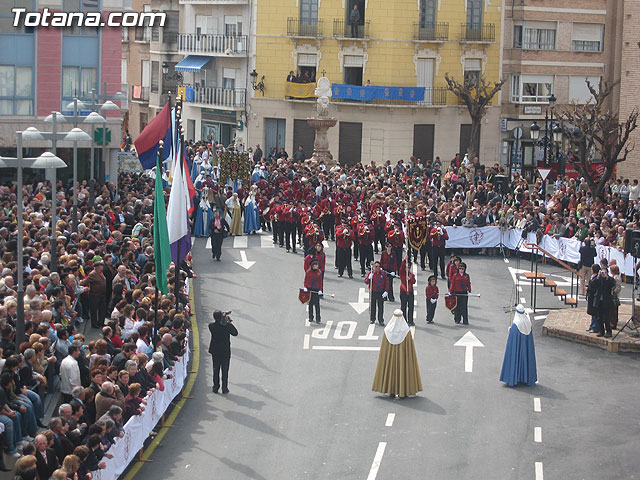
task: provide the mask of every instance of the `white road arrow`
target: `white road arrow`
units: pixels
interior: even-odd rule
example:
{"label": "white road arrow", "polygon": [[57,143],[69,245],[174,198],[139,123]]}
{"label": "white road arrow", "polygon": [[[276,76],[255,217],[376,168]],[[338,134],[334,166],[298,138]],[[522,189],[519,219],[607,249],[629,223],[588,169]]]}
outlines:
{"label": "white road arrow", "polygon": [[241,257],[241,261],[234,261],[234,264],[235,263],[247,270],[251,267],[257,262],[253,261],[248,261],[247,258],[245,250],[241,250],[240,253]]}
{"label": "white road arrow", "polygon": [[359,290],[358,298],[358,302],[349,302],[349,304],[356,312],[359,315],[368,309],[369,305],[368,301],[366,300],[368,297],[368,293],[365,288],[361,287]]}
{"label": "white road arrow", "polygon": [[461,346],[465,347],[465,372],[473,372],[473,347],[485,347],[470,330],[463,337],[454,344],[454,346]]}

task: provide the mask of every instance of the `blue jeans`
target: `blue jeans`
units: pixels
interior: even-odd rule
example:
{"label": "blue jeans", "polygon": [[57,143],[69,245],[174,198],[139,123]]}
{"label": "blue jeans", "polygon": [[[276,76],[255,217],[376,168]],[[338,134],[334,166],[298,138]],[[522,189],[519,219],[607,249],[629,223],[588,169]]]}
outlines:
{"label": "blue jeans", "polygon": [[5,415],[0,415],[0,423],[4,424],[5,430],[5,438],[8,445],[7,453],[12,454],[16,452],[16,444],[22,441],[22,437],[20,423],[20,414],[16,412],[16,415],[13,419]]}
{"label": "blue jeans", "polygon": [[597,315],[592,315],[591,323],[589,329],[590,330],[594,331],[598,331],[599,329]]}
{"label": "blue jeans", "polygon": [[28,435],[33,436],[37,433],[37,427],[36,418],[34,412],[34,408],[30,400],[25,396],[21,394],[16,397],[15,402],[19,405],[24,406],[27,410],[24,412],[19,412],[21,415],[21,420],[22,430],[28,434]]}
{"label": "blue jeans", "polygon": [[41,398],[36,392],[28,389],[26,391],[28,399],[30,400],[34,408],[34,413],[37,420],[42,419],[44,415],[44,411]]}

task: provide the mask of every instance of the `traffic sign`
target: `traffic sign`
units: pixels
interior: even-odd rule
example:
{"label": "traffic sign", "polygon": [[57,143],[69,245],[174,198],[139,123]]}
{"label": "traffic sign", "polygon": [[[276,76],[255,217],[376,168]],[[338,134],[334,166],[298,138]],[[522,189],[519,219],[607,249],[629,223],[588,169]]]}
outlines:
{"label": "traffic sign", "polygon": [[537,168],[537,170],[539,174],[543,181],[545,181],[552,169],[548,168]]}

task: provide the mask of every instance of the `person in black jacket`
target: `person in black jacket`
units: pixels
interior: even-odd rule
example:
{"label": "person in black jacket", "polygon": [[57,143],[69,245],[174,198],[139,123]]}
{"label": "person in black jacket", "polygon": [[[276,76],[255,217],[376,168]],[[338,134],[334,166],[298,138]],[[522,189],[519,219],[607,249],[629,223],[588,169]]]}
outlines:
{"label": "person in black jacket", "polygon": [[228,314],[217,310],[213,314],[214,322],[210,323],[208,327],[211,333],[211,339],[209,347],[209,353],[211,354],[213,363],[213,385],[212,392],[218,393],[220,386],[220,371],[222,371],[222,393],[225,394],[229,392],[228,385],[228,375],[231,353],[231,349],[230,336],[238,336],[238,330],[232,325],[232,321]]}
{"label": "person in black jacket", "polygon": [[593,264],[591,268],[592,275],[590,277],[586,293],[587,303],[587,314],[591,315],[592,318],[591,323],[587,331],[591,333],[596,333],[598,326],[598,310],[597,306],[598,288],[599,284],[598,280],[600,268],[599,264]]}
{"label": "person in black jacket", "polygon": [[615,281],[613,277],[609,276],[607,268],[602,268],[599,273],[597,280],[598,280],[598,286],[597,299],[596,303],[597,307],[598,332],[597,336],[610,338],[612,335],[612,330],[610,321],[611,315],[611,309],[613,306],[613,289],[615,286]]}
{"label": "person in black jacket", "polygon": [[222,251],[222,244],[225,237],[229,232],[229,226],[226,220],[220,216],[220,212],[216,209],[214,212],[214,216],[209,223],[211,241],[212,257],[219,261]]}

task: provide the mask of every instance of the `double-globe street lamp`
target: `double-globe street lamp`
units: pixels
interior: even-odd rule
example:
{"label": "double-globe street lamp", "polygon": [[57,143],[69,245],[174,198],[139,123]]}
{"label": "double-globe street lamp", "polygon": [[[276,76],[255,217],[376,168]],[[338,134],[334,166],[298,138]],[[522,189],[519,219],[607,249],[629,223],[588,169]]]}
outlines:
{"label": "double-globe street lamp", "polygon": [[[33,127],[27,128],[21,135],[22,139],[34,141],[51,140],[53,153],[55,156],[57,152],[57,142],[60,140],[73,142],[74,173],[73,178],[74,185],[73,214],[74,219],[73,228],[75,232],[77,225],[77,142],[90,140],[89,134],[76,127],[68,132],[59,132],[57,126],[60,121],[66,121],[66,118],[59,112],[53,112],[45,118],[45,122],[52,123],[52,132],[42,132]],[[56,230],[57,216],[56,212],[57,208],[57,187],[56,170],[53,168],[51,176],[52,187],[51,198],[52,205],[51,224],[51,253],[50,268],[55,269],[57,265],[57,241]],[[77,104],[76,106],[76,115],[77,117]]]}
{"label": "double-globe street lamp", "polygon": [[[545,109],[545,124],[544,128],[545,134],[541,141],[544,149],[544,157],[543,162],[545,168],[549,168],[552,158],[556,158],[557,158],[557,150],[556,153],[556,157],[553,154],[553,144],[561,141],[563,130],[558,124],[554,124],[554,107],[557,99],[552,93],[548,99],[549,108]],[[535,121],[530,127],[531,139],[536,143],[539,139],[541,127]],[[547,182],[546,178],[543,182],[543,195],[546,195],[546,186]]]}
{"label": "double-globe street lamp", "polygon": [[[24,158],[22,154],[23,146],[23,132],[19,131],[16,134],[17,157],[0,157],[0,168],[16,168],[17,172],[17,261],[18,288],[17,293],[17,314],[15,342],[18,348],[23,339],[25,327],[24,316],[24,269],[23,246],[24,240],[23,211],[24,207],[23,202],[23,168],[29,168],[53,170],[66,167],[65,162],[54,154],[50,152],[45,152],[37,158]],[[55,217],[53,217],[53,224],[55,221]]]}

